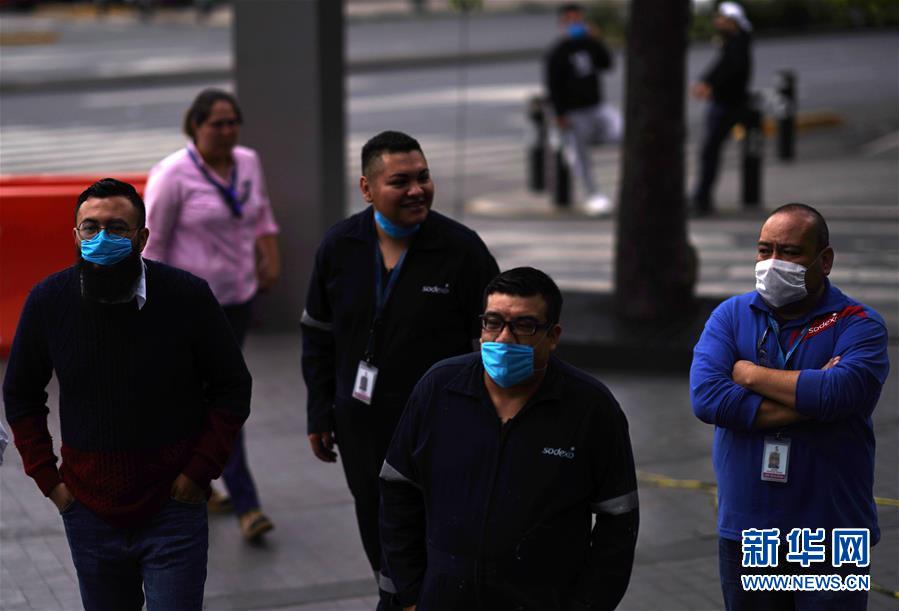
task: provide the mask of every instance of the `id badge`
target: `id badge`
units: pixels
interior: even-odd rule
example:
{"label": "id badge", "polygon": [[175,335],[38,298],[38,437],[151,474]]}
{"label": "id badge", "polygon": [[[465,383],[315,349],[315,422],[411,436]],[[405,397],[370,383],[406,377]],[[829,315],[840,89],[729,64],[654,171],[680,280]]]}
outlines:
{"label": "id badge", "polygon": [[378,373],[378,369],[373,365],[362,360],[359,364],[352,394],[354,398],[370,406],[374,390],[375,383]]}
{"label": "id badge", "polygon": [[761,476],[761,480],[773,482],[784,483],[788,482],[788,472],[790,448],[790,440],[782,437],[765,437],[764,442],[764,449],[762,457]]}

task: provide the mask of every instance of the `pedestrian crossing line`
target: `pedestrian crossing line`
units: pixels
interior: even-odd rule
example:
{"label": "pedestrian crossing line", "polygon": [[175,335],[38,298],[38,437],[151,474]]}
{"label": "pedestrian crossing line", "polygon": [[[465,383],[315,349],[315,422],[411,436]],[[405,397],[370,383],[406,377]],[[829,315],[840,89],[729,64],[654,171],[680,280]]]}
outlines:
{"label": "pedestrian crossing line", "polygon": [[79,138],[65,137],[59,137],[42,141],[29,141],[20,143],[4,138],[0,146],[0,150],[23,158],[36,159],[62,153],[83,152],[89,154],[93,151],[98,150],[106,151],[115,150],[129,151],[139,149],[158,151],[167,149],[173,151],[184,146],[184,139],[172,134],[162,135],[153,135],[137,134],[131,135],[121,134],[113,138],[103,138],[83,137]]}
{"label": "pedestrian crossing line", "polygon": [[[579,230],[576,226],[566,229],[564,243],[560,244],[558,235],[551,232],[542,233],[534,231],[481,229],[477,232],[485,241],[497,246],[532,248],[545,245],[569,249],[574,255],[583,246],[603,245],[608,247],[608,252],[613,253],[616,240],[613,228],[590,225],[588,229]],[[734,251],[736,236],[720,233],[691,232],[690,237],[691,243],[702,248],[720,247],[722,253],[734,256],[740,261],[740,250]],[[750,260],[754,258],[755,251],[754,247],[748,247],[743,255]]]}
{"label": "pedestrian crossing line", "polygon": [[[112,135],[106,127],[79,125],[50,129],[28,126],[13,126],[0,128],[0,173],[19,173],[57,171],[76,171],[111,164],[99,169],[114,172],[125,168],[148,169],[155,162],[183,146],[184,138],[175,128],[144,128],[133,124],[124,126]],[[491,177],[523,181],[526,173],[526,145],[523,137],[509,135],[486,138],[469,138],[461,145],[454,139],[442,138],[422,139],[428,160],[440,178],[477,177]],[[601,180],[609,184],[617,180],[617,151],[598,152],[595,160]],[[367,139],[357,135],[350,138],[347,153],[347,176],[355,176],[358,170],[356,158],[359,149]]]}
{"label": "pedestrian crossing line", "polygon": [[114,173],[123,171],[127,168],[142,172],[148,172],[162,157],[153,153],[144,153],[125,158],[121,155],[112,154],[99,156],[86,162],[76,157],[72,158],[49,160],[38,167],[21,165],[14,162],[8,163],[0,161],[0,173],[7,174],[14,168],[21,170],[27,169],[27,173],[35,172],[40,173],[70,172],[77,173],[83,169],[97,169],[102,172]]}
{"label": "pedestrian crossing line", "polygon": [[[111,146],[97,144],[97,149],[91,155],[88,161],[93,163],[100,162],[115,162],[122,159],[162,159],[165,155],[161,156],[156,150],[164,147],[150,147],[144,142],[137,139],[129,143],[120,142]],[[50,164],[60,161],[71,160],[75,162],[85,163],[80,154],[83,150],[79,147],[63,145],[52,149],[25,151],[14,151],[8,152],[4,150],[0,153],[5,158],[8,154],[11,159],[3,159],[4,165],[23,165],[38,162]],[[171,152],[178,150],[177,143],[175,146],[165,147]]]}
{"label": "pedestrian crossing line", "polygon": [[50,144],[61,142],[114,142],[120,139],[145,138],[175,138],[183,142],[185,138],[177,129],[146,128],[127,126],[113,132],[96,127],[76,127],[49,129],[38,128],[25,130],[21,129],[5,128],[0,129],[3,143],[13,143],[19,146]]}

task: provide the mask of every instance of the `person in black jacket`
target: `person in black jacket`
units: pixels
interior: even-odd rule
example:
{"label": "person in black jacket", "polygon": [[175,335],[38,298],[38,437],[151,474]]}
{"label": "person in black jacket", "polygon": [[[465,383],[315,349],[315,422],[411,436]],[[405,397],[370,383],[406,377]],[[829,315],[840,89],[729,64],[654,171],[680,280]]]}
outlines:
{"label": "person in black jacket", "polygon": [[621,133],[621,119],[617,110],[603,102],[600,73],[612,68],[612,56],[599,37],[598,30],[590,28],[585,21],[585,10],[579,3],[569,3],[561,6],[558,12],[560,27],[564,33],[548,52],[545,62],[545,76],[546,86],[556,117],[557,126],[562,132],[567,155],[584,187],[586,198],[585,208],[588,213],[599,215],[608,214],[612,208],[611,199],[600,191],[593,174],[589,151],[590,144],[599,141],[619,141]]}
{"label": "person in black jacket", "polygon": [[639,522],[635,470],[625,415],[608,389],[593,377],[552,356],[560,337],[561,294],[552,279],[539,270],[525,267],[504,271],[486,286],[480,352],[453,358],[437,363],[414,388],[381,470],[381,540],[397,602],[407,609],[485,611],[515,609],[542,611],[615,608],[628,588]]}
{"label": "person in black jacket", "polygon": [[396,425],[414,385],[433,363],[474,350],[483,289],[499,268],[477,233],[431,209],[435,190],[426,159],[418,142],[403,132],[386,131],[370,139],[362,149],[361,193],[371,206],[330,228],[318,249],[303,316],[303,374],[308,390],[308,436],[314,454],[325,462],[335,462],[334,443],[340,448],[344,471],[353,497],[363,545],[372,569],[378,574],[381,564],[378,525],[379,496],[378,475]]}
{"label": "person in black jacket", "polygon": [[734,2],[722,2],[713,23],[721,39],[721,51],[715,62],[692,87],[694,97],[709,101],[705,119],[705,133],[700,155],[700,175],[693,197],[693,211],[698,217],[714,213],[713,190],[718,171],[722,146],[732,127],[745,116],[747,100],[747,90],[751,77],[752,66],[751,49],[751,25],[740,5]]}

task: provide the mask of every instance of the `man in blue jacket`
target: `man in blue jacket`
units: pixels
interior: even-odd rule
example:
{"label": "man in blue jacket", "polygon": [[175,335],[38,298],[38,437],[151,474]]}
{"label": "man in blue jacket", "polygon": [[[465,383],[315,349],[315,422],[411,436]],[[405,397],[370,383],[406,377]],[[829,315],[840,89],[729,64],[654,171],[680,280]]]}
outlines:
{"label": "man in blue jacket", "polygon": [[431,368],[414,389],[392,441],[381,474],[381,544],[397,599],[405,608],[480,611],[527,609],[546,611],[614,608],[625,593],[631,572],[638,525],[638,507],[635,474],[626,418],[610,391],[600,382],[551,355],[559,342],[562,298],[557,285],[545,274],[533,268],[517,268],[501,273],[486,287],[480,352],[444,360]]}
{"label": "man in blue jacket", "polygon": [[[865,566],[840,564],[831,551],[833,529],[867,529],[872,546],[880,538],[873,492],[875,438],[871,416],[888,373],[887,332],[880,314],[844,294],[827,280],[835,258],[826,222],[814,208],[794,202],[776,209],[761,228],[756,261],[756,291],[728,299],[714,310],[696,347],[690,376],[692,405],[697,418],[716,426],[713,460],[719,487],[719,556],[722,587],[727,609],[765,609],[812,605],[817,609],[864,609],[868,592],[745,592],[740,575],[763,573],[746,553],[746,531],[769,531],[776,548],[766,572],[793,575],[801,573],[860,574],[869,572]],[[823,550],[817,559],[796,564],[796,553]],[[800,528],[811,529],[811,539],[801,532]]]}

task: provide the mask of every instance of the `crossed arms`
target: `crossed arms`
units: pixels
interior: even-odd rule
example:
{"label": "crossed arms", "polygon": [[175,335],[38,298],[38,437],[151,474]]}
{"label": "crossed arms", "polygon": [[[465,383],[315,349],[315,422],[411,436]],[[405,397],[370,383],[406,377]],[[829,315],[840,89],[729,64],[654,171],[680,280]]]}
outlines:
{"label": "crossed arms", "polygon": [[820,357],[824,362],[810,368],[795,370],[781,370],[762,367],[744,359],[738,347],[736,313],[739,303],[726,302],[714,312],[694,350],[694,357],[690,375],[691,396],[694,412],[704,422],[727,428],[746,431],[782,426],[805,420],[833,422],[857,415],[868,417],[874,408],[889,370],[886,328],[875,317],[857,317],[844,322],[835,332],[832,353]]}

